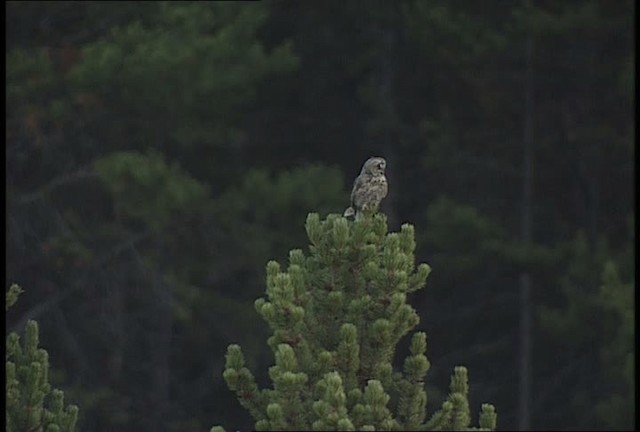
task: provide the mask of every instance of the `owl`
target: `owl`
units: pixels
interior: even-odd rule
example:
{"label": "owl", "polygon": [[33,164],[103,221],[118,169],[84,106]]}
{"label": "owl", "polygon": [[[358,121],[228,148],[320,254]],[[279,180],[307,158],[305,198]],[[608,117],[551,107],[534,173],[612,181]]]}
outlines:
{"label": "owl", "polygon": [[355,220],[360,220],[364,213],[370,214],[378,210],[379,205],[383,198],[386,197],[388,190],[387,180],[385,174],[386,162],[384,158],[378,157],[370,157],[364,164],[359,175],[355,179],[351,195],[351,206],[346,209],[344,213],[344,217],[355,216]]}

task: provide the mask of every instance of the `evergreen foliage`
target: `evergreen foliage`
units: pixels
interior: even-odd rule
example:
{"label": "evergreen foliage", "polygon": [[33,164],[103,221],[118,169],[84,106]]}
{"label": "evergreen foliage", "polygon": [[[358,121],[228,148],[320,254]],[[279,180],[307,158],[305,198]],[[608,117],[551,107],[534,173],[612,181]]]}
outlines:
{"label": "evergreen foliage", "polygon": [[616,429],[627,428],[634,423],[635,409],[635,380],[634,319],[635,315],[634,304],[634,283],[622,283],[615,262],[607,261],[604,266],[602,273],[602,284],[597,295],[602,311],[604,331],[613,336],[600,350],[600,358],[608,380],[607,385],[611,390],[603,395],[599,393],[596,407],[597,414],[607,428]]}
{"label": "evergreen foliage", "polygon": [[[627,261],[623,255],[616,261],[610,259],[603,241],[597,251],[590,250],[583,233],[579,233],[569,247],[570,258],[567,275],[561,282],[564,306],[558,307],[540,307],[539,314],[542,329],[553,335],[556,343],[564,347],[563,356],[558,358],[558,367],[565,368],[569,365],[572,373],[565,376],[561,382],[566,383],[576,380],[574,376],[595,366],[603,371],[603,375],[592,379],[597,386],[575,386],[573,397],[567,404],[575,410],[587,403],[595,407],[577,425],[596,425],[601,429],[631,430],[635,414],[634,401],[635,384],[634,369],[634,304],[633,300],[635,284],[632,276],[617,263]],[[601,341],[596,357],[585,357],[583,353],[593,349],[595,337]],[[632,255],[633,250],[627,250],[625,255]],[[582,275],[591,275],[590,280]]]}
{"label": "evergreen foliage", "polygon": [[[40,335],[65,382],[65,396],[84,408],[77,428],[98,432],[207,430],[212,419],[248,431],[254,424],[229,394],[222,373],[226,346],[238,343],[261,388],[272,353],[264,343],[268,330],[250,303],[264,291],[263,264],[270,259],[284,262],[290,249],[306,244],[304,228],[296,219],[312,210],[324,215],[345,208],[349,192],[342,179],[352,180],[362,158],[375,153],[388,158],[390,192],[382,207],[394,231],[402,219],[418,225],[416,259],[433,265],[429,288],[410,297],[432,342],[427,390],[432,408],[443,403],[450,372],[459,363],[473,371],[472,399],[489,400],[500,407],[500,428],[515,431],[525,409],[531,413],[531,429],[634,429],[633,376],[627,371],[633,349],[632,325],[635,261],[627,221],[633,225],[635,63],[633,1],[536,2],[409,0],[402,2],[274,2],[117,2],[7,2],[6,36],[7,274],[30,288],[19,305],[39,322]],[[523,158],[522,144],[525,117],[534,128],[532,231],[531,244],[521,242]],[[522,271],[530,273],[533,307],[543,311],[528,338],[520,330],[523,304],[517,290]],[[524,371],[517,347],[533,338],[530,406],[518,405],[519,383]],[[615,262],[621,283],[605,302],[597,288],[608,260]],[[532,73],[533,119],[523,111],[529,65]],[[23,329],[23,325],[11,310],[6,326]],[[534,46],[530,61],[525,42],[532,34]],[[578,229],[585,235],[574,244]]]}
{"label": "evergreen foliage", "polygon": [[[424,378],[429,368],[426,352],[426,335],[422,332],[413,333],[409,355],[405,358],[402,372],[394,370],[392,363],[397,343],[419,323],[419,316],[407,302],[407,295],[424,287],[431,268],[426,264],[415,265],[414,252],[416,246],[413,225],[404,224],[399,232],[388,233],[386,216],[379,214],[352,223],[333,213],[322,221],[316,213],[309,213],[305,229],[311,244],[307,255],[300,249],[290,250],[288,267],[284,271],[279,263],[271,260],[266,267],[266,297],[255,300],[255,309],[268,324],[272,332],[267,342],[275,357],[275,365],[268,369],[273,388],[259,390],[251,371],[246,367],[241,347],[233,343],[228,347],[223,377],[253,418],[256,430],[468,430],[471,421],[468,399],[467,369],[457,366],[451,380],[449,397],[427,420]],[[481,430],[495,430],[496,416],[493,405],[483,404],[479,420]]]}
{"label": "evergreen foliage", "polygon": [[158,152],[151,151],[146,154],[142,154],[135,152],[115,152],[95,161],[95,168],[98,175],[103,179],[112,195],[117,214],[131,219],[144,221],[149,227],[158,229],[167,225],[180,213],[193,212],[208,196],[207,188],[195,180],[181,169],[176,163],[169,165]]}
{"label": "evergreen foliage", "polygon": [[[74,431],[78,415],[78,408],[74,405],[64,406],[64,393],[60,390],[51,388],[48,375],[49,371],[48,354],[46,350],[38,347],[39,341],[38,323],[30,319],[26,325],[24,341],[21,346],[19,336],[14,332],[7,335],[6,344],[6,432],[13,432],[31,431],[36,432],[69,432]],[[6,293],[6,311],[14,304],[22,291],[20,287],[14,283]]]}

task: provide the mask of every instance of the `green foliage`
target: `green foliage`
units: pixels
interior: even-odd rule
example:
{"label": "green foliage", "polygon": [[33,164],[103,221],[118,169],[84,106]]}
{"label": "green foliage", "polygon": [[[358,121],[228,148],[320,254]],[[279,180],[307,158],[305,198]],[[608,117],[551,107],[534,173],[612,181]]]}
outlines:
{"label": "green foliage", "polygon": [[[228,392],[222,376],[207,386],[209,358],[233,341],[242,345],[247,368],[265,370],[256,380],[266,379],[264,325],[250,303],[264,287],[260,269],[268,259],[285,260],[287,251],[305,239],[300,216],[314,210],[323,215],[345,209],[349,192],[341,180],[367,152],[388,156],[390,191],[386,203],[391,224],[406,219],[422,227],[415,254],[438,270],[428,277],[432,290],[411,297],[439,350],[432,352],[428,393],[431,404],[447,398],[430,384],[447,380],[448,369],[462,362],[473,371],[476,396],[501,406],[501,428],[516,429],[518,382],[514,351],[519,342],[518,272],[530,272],[534,305],[546,304],[552,312],[534,330],[532,391],[536,396],[533,429],[608,428],[611,420],[630,430],[625,351],[619,346],[629,311],[618,313],[600,297],[598,283],[606,261],[612,259],[625,286],[636,268],[632,252],[622,260],[617,252],[634,238],[623,229],[628,220],[633,225],[634,131],[634,1],[535,2],[412,0],[361,5],[351,2],[130,2],[7,2],[7,62],[7,275],[30,283],[29,310],[39,313],[40,331],[61,377],[74,377],[65,393],[83,406],[82,428],[98,432],[116,430],[200,430],[214,418],[244,430],[252,427]],[[523,112],[526,33],[533,33],[534,155],[531,246],[520,244]],[[340,339],[336,348],[319,353],[317,362],[346,371],[358,370],[363,352],[357,322],[335,327]],[[424,423],[422,385],[412,383],[396,393],[412,395],[404,402],[391,396],[387,406],[416,423]],[[412,352],[413,360],[399,363],[406,377],[419,381],[426,360]],[[572,262],[578,246],[563,244],[581,228],[586,255]],[[349,227],[337,223],[330,236],[349,245]],[[612,245],[604,254],[589,252],[601,236]],[[90,170],[108,160],[110,177]],[[389,338],[389,322],[379,321],[375,328]],[[345,392],[347,406],[363,396]],[[347,371],[342,388],[355,386]],[[334,294],[332,308],[345,300]],[[597,410],[602,399],[613,403]]]}
{"label": "green foliage", "polygon": [[[448,66],[461,62],[472,62],[503,47],[506,43],[505,36],[494,27],[487,25],[490,19],[479,14],[474,16],[462,8],[457,8],[446,2],[420,0],[403,3],[403,12],[410,37],[415,38],[422,48],[436,57]],[[442,43],[445,39],[449,43]]]}
{"label": "green foliage", "polygon": [[296,168],[273,175],[264,169],[252,169],[245,174],[239,184],[231,188],[219,198],[221,218],[225,221],[232,219],[249,220],[253,223],[266,227],[273,226],[283,220],[283,225],[290,226],[292,215],[318,206],[323,213],[345,200],[343,173],[336,168],[315,164],[304,168]]}
{"label": "green foliage", "polygon": [[21,100],[27,99],[34,94],[48,91],[53,82],[52,71],[52,66],[44,51],[42,51],[32,54],[25,50],[17,49],[7,53],[7,101],[12,103],[17,103]]}
{"label": "green foliage", "polygon": [[[148,16],[125,25],[114,27],[108,36],[86,47],[83,53],[83,61],[73,70],[72,79],[81,88],[95,91],[107,101],[122,107],[136,124],[139,138],[149,137],[160,138],[155,132],[166,131],[171,139],[183,144],[210,143],[227,146],[237,145],[242,138],[240,130],[230,125],[241,107],[254,97],[256,84],[267,74],[292,70],[297,64],[289,45],[284,44],[269,52],[255,38],[256,33],[267,17],[267,11],[264,4],[232,4],[216,2],[160,2],[148,8]],[[144,119],[136,120],[142,114]]]}
{"label": "green foliage", "polygon": [[634,339],[635,333],[634,283],[622,283],[615,263],[608,260],[605,264],[602,274],[602,283],[598,296],[603,314],[604,330],[611,338],[601,349],[600,356],[606,375],[609,380],[608,385],[610,391],[600,397],[596,407],[597,414],[607,427],[613,429],[627,428],[633,424],[635,413],[635,360]]}
{"label": "green foliage", "polygon": [[602,241],[595,245],[590,245],[583,231],[579,231],[572,240],[557,246],[560,251],[560,256],[565,266],[565,271],[558,282],[566,307],[559,308],[541,304],[539,311],[542,328],[555,334],[555,338],[571,338],[574,344],[588,344],[592,337],[602,331],[601,323],[591,320],[585,322],[584,318],[588,316],[600,316],[603,305],[602,293],[598,293],[598,280],[602,279],[603,268],[613,265],[607,262],[610,255],[606,242]]}
{"label": "green foliage", "polygon": [[[221,229],[220,250],[221,257],[214,257],[213,262],[226,262],[233,256],[238,257],[238,262],[233,262],[226,266],[227,271],[233,270],[243,274],[233,278],[236,279],[251,274],[251,281],[242,280],[243,284],[252,286],[254,296],[258,294],[262,279],[254,270],[272,257],[285,257],[284,251],[289,249],[304,239],[305,232],[300,226],[299,214],[305,214],[314,209],[326,213],[342,205],[349,198],[344,189],[343,174],[336,168],[317,164],[304,168],[297,168],[273,174],[263,169],[251,169],[240,178],[236,184],[214,200],[212,218],[216,220]],[[238,242],[236,238],[243,238],[247,241]]]}
{"label": "green foliage", "polygon": [[[565,347],[565,353],[560,363],[576,364],[576,358],[581,359],[581,353],[592,348],[595,340],[600,344],[597,356],[591,360],[602,372],[602,376],[595,377],[602,384],[595,392],[591,386],[576,388],[574,398],[571,402],[573,410],[588,402],[596,407],[586,418],[587,424],[596,424],[606,429],[627,430],[632,426],[635,412],[634,403],[635,382],[634,373],[634,322],[635,308],[633,299],[634,293],[634,282],[621,282],[619,264],[611,258],[604,243],[596,247],[590,247],[583,233],[578,233],[575,239],[566,246],[567,271],[561,282],[564,306],[557,307],[543,306],[539,308],[540,321],[543,329]],[[622,255],[620,261],[626,261]],[[599,279],[600,285],[595,284]]]}
{"label": "green foliage", "polygon": [[560,252],[538,244],[524,244],[518,239],[509,238],[506,229],[487,214],[479,211],[476,207],[459,203],[449,198],[439,197],[428,208],[426,217],[429,228],[423,236],[423,240],[432,250],[434,266],[444,269],[438,273],[441,280],[450,283],[472,283],[478,280],[478,273],[486,272],[515,274],[520,271],[548,271],[552,265],[560,259]]}
{"label": "green foliage", "polygon": [[208,197],[208,192],[207,188],[182,170],[176,163],[167,164],[159,153],[153,151],[146,154],[142,154],[135,152],[115,152],[95,161],[95,168],[98,174],[106,183],[115,203],[119,215],[144,222],[148,226],[156,229],[164,227],[169,222],[178,215],[188,213],[198,209]]}
{"label": "green foliage", "polygon": [[6,294],[6,311],[17,302],[19,296],[23,291],[20,287],[20,286],[16,284],[12,284]]}
{"label": "green foliage", "polygon": [[[64,393],[57,389],[52,389],[49,383],[49,373],[48,352],[38,347],[38,326],[35,321],[29,320],[26,325],[24,340],[20,345],[20,337],[14,332],[7,335],[6,346],[6,432],[36,431],[41,432],[74,432],[78,414],[78,408],[74,405],[64,406]],[[7,309],[16,302],[18,296],[22,289],[14,283],[7,292]]]}
{"label": "green foliage", "polygon": [[[239,345],[228,346],[224,377],[228,385],[255,420],[257,430],[457,430],[468,428],[470,422],[466,368],[457,367],[451,382],[451,394],[440,409],[425,423],[427,397],[424,388],[424,378],[429,367],[426,355],[426,335],[420,331],[411,338],[410,354],[405,358],[403,372],[394,372],[392,363],[396,345],[419,321],[417,313],[406,301],[407,294],[424,287],[431,268],[426,264],[415,265],[414,252],[416,246],[413,226],[404,223],[399,232],[387,233],[386,217],[380,214],[351,223],[337,214],[330,214],[322,221],[316,212],[307,216],[306,229],[310,242],[308,255],[296,248],[290,252],[286,271],[274,260],[266,265],[266,297],[255,300],[255,307],[273,332],[267,341],[275,356],[275,365],[268,370],[274,388],[259,390],[252,374],[245,366]],[[485,428],[496,428],[493,407],[486,405],[480,418]]]}
{"label": "green foliage", "polygon": [[482,267],[491,255],[495,256],[506,246],[505,231],[493,221],[484,215],[480,214],[477,209],[467,205],[461,205],[449,199],[439,198],[428,207],[427,219],[430,228],[425,235],[425,240],[433,249],[437,251],[434,257],[434,264],[445,269],[451,269],[453,273],[450,277],[456,277],[455,274],[473,273]]}

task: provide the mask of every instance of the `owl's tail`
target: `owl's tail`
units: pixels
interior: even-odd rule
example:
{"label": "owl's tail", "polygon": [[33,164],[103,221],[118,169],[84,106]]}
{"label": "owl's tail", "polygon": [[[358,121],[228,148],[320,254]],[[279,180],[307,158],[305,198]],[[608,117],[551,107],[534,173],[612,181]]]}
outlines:
{"label": "owl's tail", "polygon": [[345,211],[343,215],[343,217],[348,218],[346,217],[351,217],[355,215],[355,210],[352,208],[354,207],[348,207]]}

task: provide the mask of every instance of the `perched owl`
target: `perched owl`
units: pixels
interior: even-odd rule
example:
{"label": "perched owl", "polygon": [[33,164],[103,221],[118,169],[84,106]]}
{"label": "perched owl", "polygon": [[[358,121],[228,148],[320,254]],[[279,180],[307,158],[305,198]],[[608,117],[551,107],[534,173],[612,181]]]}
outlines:
{"label": "perched owl", "polygon": [[346,209],[344,213],[344,217],[355,216],[356,220],[362,219],[363,213],[371,214],[377,210],[382,199],[387,195],[388,189],[387,180],[384,174],[385,173],[386,163],[385,159],[380,157],[370,157],[364,164],[358,177],[355,179],[351,195],[351,206]]}

